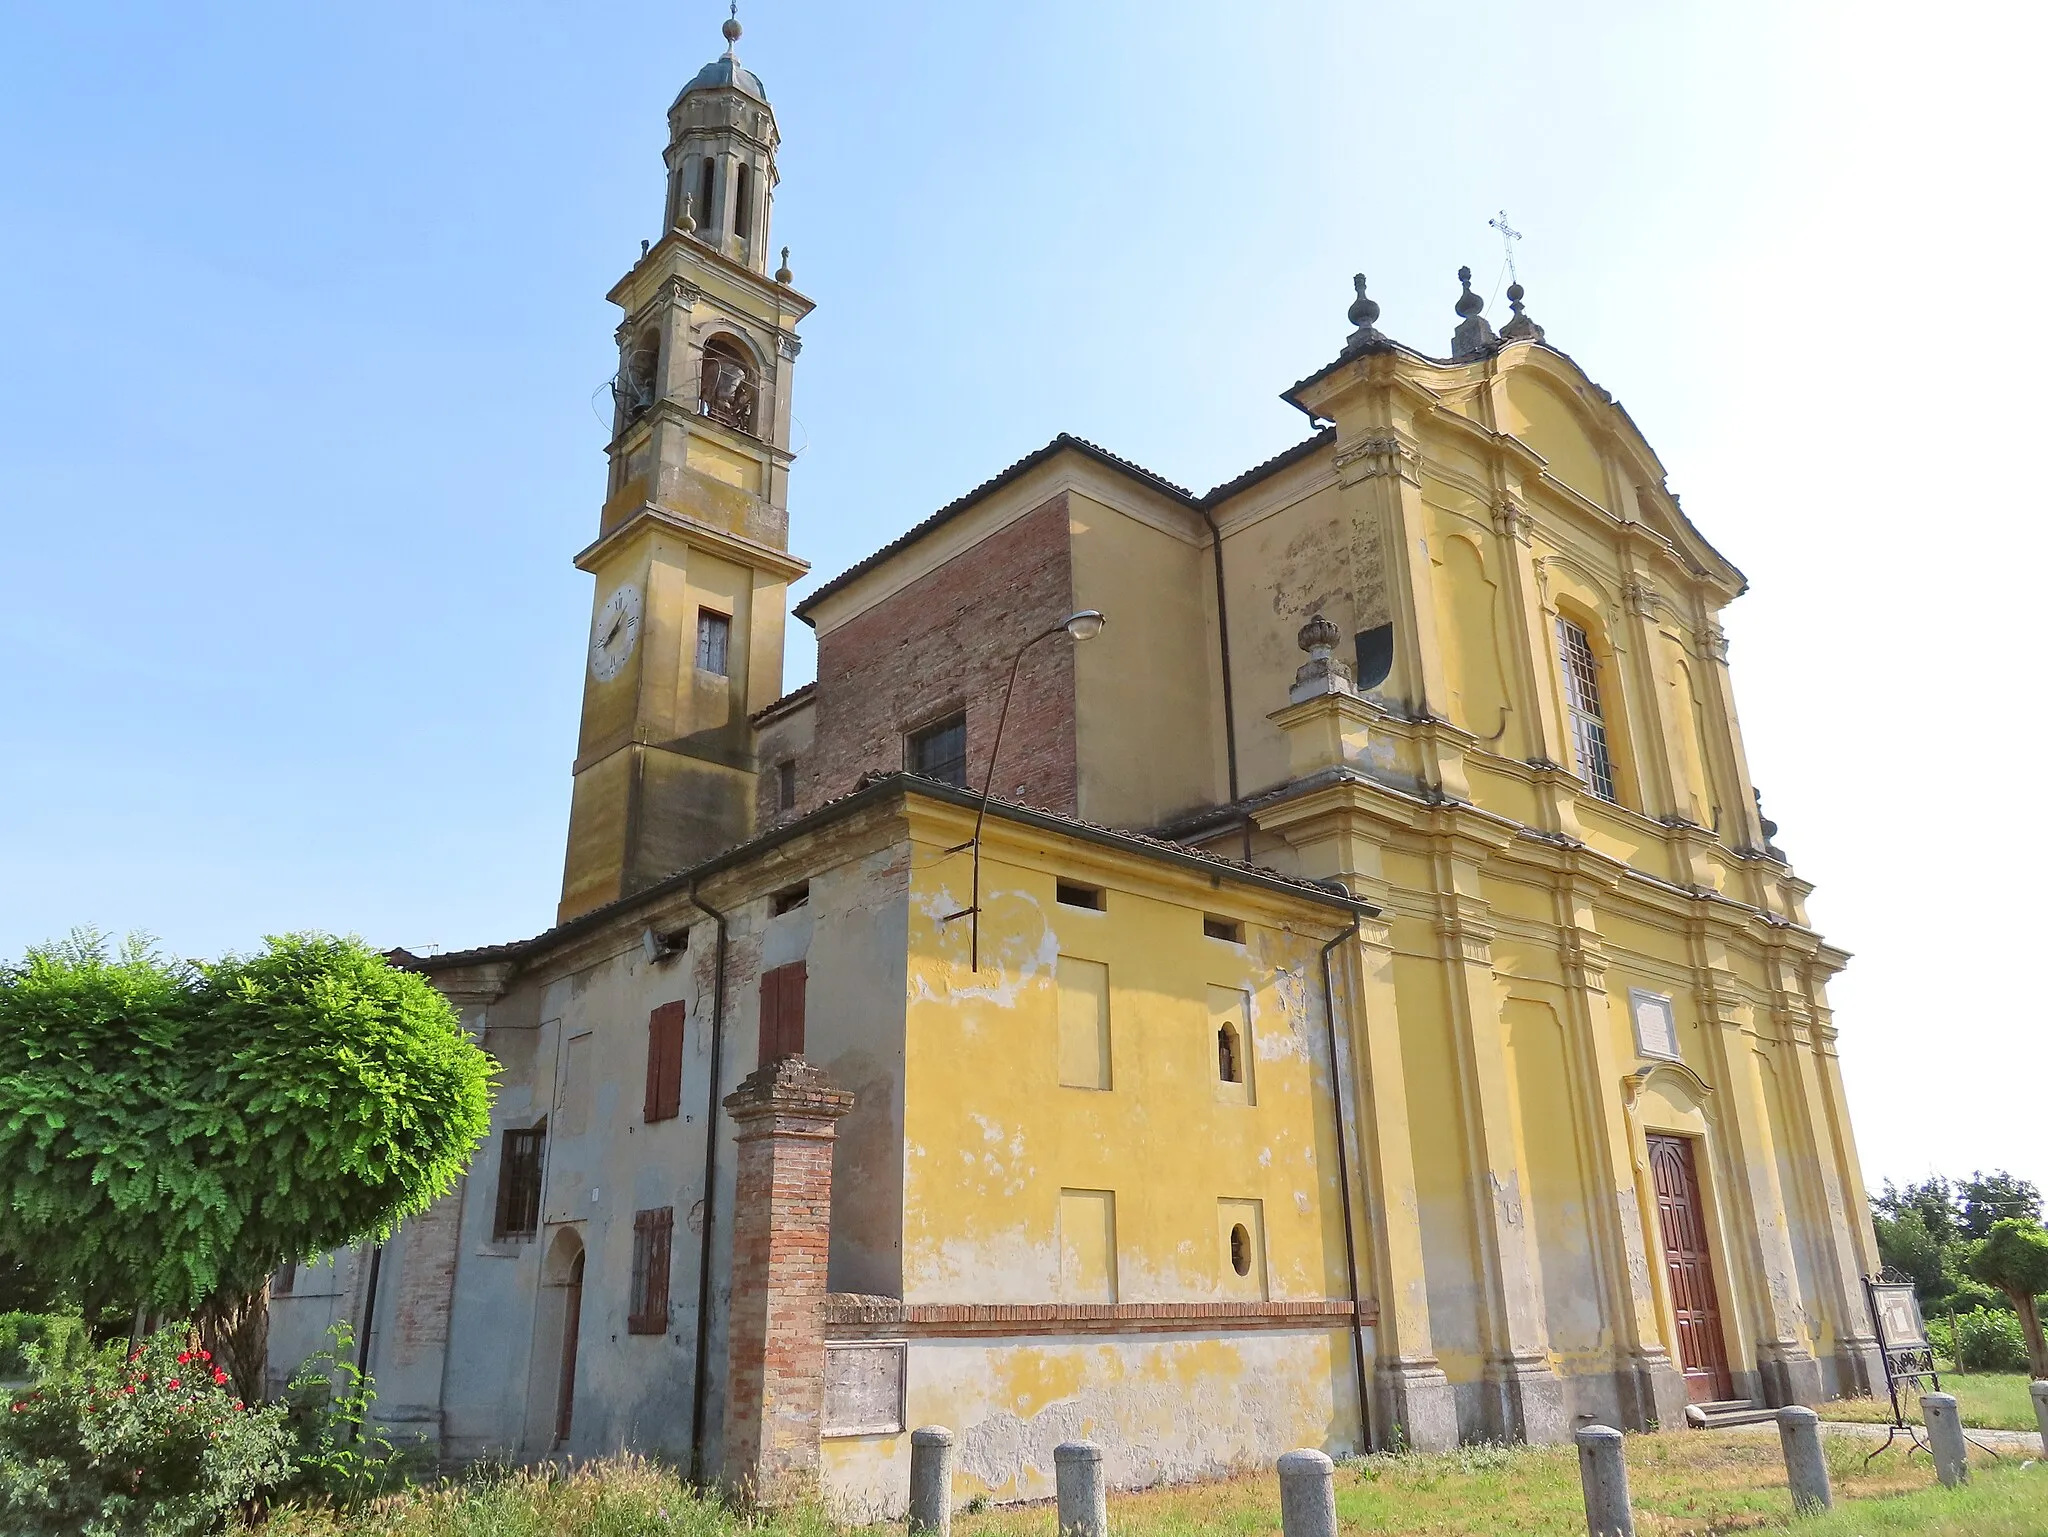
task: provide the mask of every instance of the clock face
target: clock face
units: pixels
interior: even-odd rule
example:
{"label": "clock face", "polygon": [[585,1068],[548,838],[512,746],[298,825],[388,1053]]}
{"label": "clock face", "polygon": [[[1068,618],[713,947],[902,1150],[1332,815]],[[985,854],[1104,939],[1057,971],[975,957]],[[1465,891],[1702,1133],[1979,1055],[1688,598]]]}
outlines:
{"label": "clock face", "polygon": [[595,681],[608,681],[619,673],[634,650],[641,619],[641,595],[635,586],[626,584],[616,589],[599,608],[593,624],[590,646],[590,669]]}

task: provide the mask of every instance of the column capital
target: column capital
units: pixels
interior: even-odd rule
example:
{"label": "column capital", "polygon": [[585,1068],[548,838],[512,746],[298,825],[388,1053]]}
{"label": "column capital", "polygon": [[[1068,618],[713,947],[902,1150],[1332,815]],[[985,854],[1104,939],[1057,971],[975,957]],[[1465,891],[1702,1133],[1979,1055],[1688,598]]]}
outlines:
{"label": "column capital", "polygon": [[833,1124],[853,1107],[855,1096],[834,1086],[824,1072],[800,1056],[783,1056],[759,1067],[721,1102],[739,1125],[741,1139],[765,1135],[833,1135]]}

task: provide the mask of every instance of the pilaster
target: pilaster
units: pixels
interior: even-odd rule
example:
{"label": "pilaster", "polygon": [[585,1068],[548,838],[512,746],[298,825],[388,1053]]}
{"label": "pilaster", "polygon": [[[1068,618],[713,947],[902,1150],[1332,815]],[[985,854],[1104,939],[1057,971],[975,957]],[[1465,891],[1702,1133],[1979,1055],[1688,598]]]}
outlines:
{"label": "pilaster", "polygon": [[819,1479],[825,1354],[823,1321],[831,1208],[831,1172],[836,1123],[853,1105],[853,1096],[834,1088],[823,1073],[798,1055],[775,1059],[748,1076],[723,1102],[736,1124],[737,1152],[722,1483],[745,1499],[766,1506],[784,1505],[816,1494]]}

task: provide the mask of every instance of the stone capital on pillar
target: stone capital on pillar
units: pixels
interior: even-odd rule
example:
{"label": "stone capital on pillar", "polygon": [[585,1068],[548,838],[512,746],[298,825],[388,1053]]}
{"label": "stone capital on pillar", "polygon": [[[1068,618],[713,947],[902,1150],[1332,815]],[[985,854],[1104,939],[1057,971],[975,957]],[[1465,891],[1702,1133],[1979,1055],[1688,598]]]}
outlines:
{"label": "stone capital on pillar", "polygon": [[722,1103],[738,1124],[727,1382],[721,1482],[758,1505],[781,1505],[815,1493],[819,1477],[825,1353],[823,1317],[830,1235],[832,1157],[837,1122],[854,1104],[853,1096],[835,1087],[821,1070],[795,1055],[760,1066]]}

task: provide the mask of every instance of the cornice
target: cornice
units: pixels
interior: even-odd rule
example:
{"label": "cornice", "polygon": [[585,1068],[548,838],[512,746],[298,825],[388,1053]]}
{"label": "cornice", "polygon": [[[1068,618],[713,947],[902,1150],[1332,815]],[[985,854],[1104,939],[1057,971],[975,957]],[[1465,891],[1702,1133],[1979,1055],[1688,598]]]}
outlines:
{"label": "cornice", "polygon": [[709,525],[649,502],[610,531],[577,553],[572,562],[579,570],[594,571],[618,546],[652,528],[678,535],[687,543],[790,583],[809,571],[809,564],[783,550],[716,529]]}

